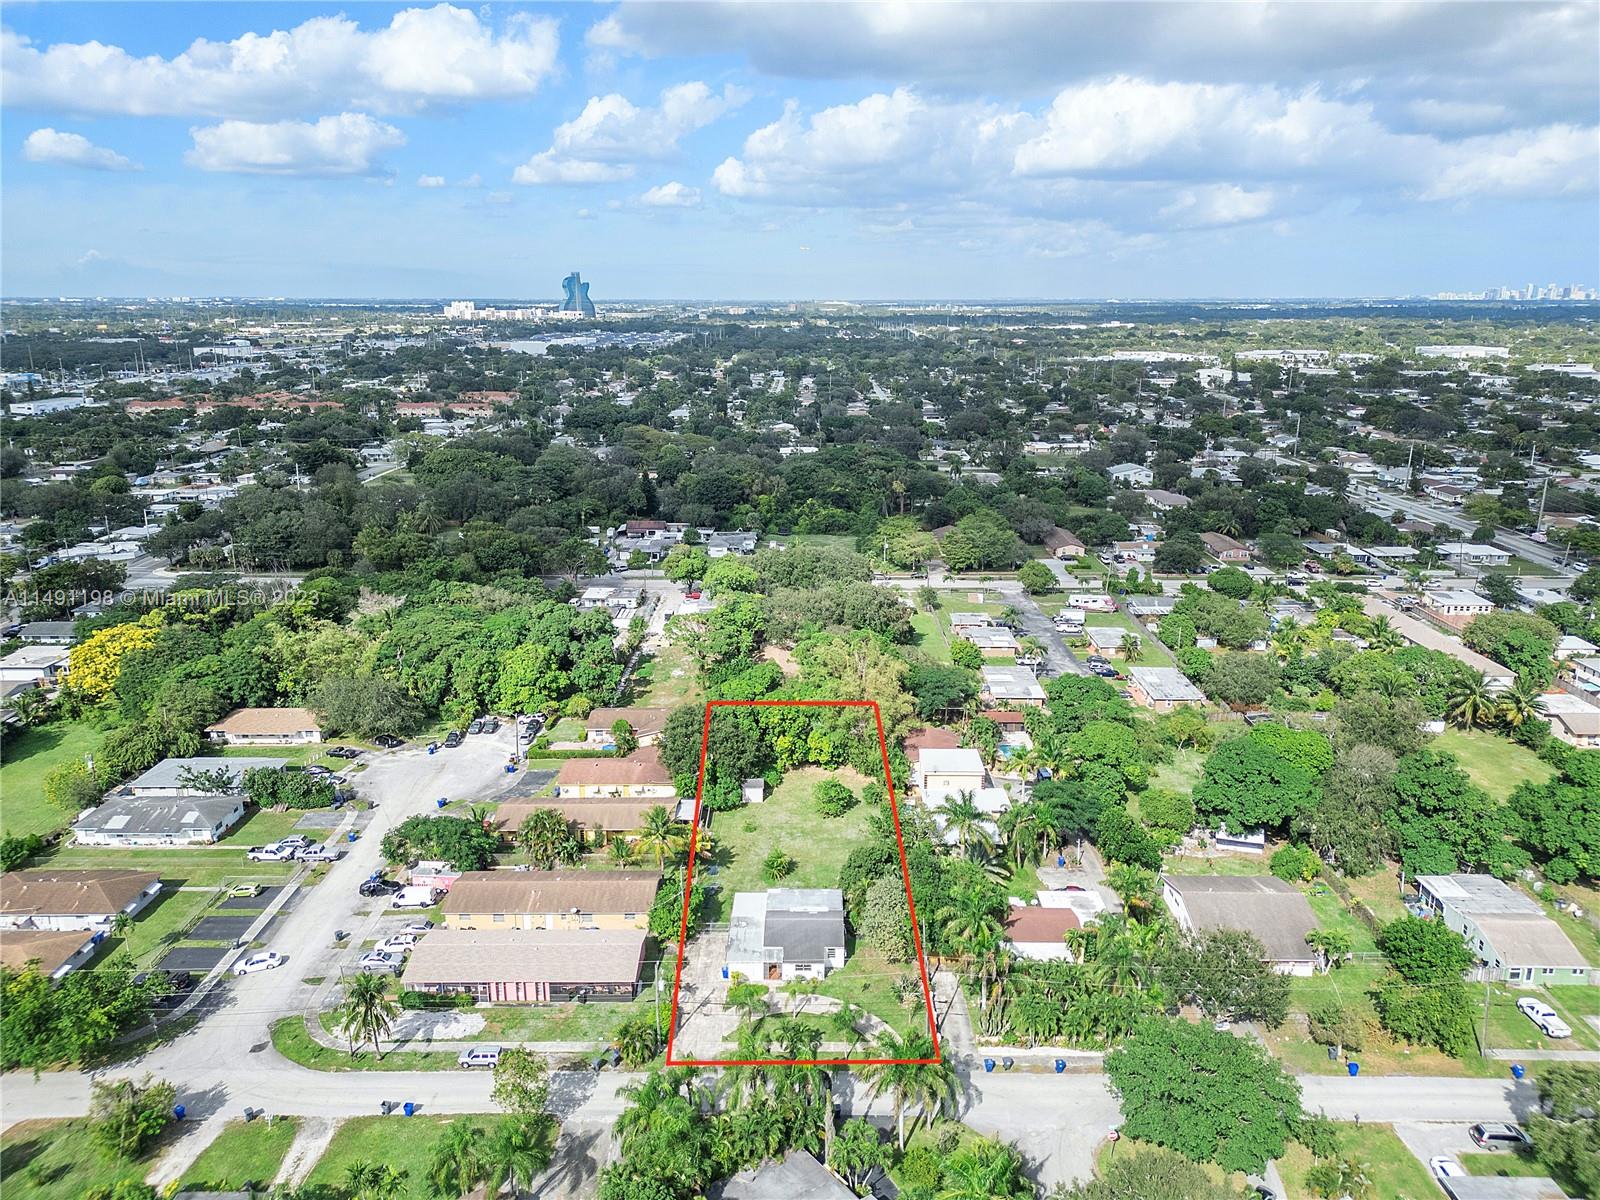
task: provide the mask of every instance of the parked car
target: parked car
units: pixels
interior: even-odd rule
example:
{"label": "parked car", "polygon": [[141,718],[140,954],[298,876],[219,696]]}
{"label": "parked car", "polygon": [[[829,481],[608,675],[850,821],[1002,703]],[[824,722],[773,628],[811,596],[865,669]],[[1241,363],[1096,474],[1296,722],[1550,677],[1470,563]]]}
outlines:
{"label": "parked car", "polygon": [[375,744],[386,749],[395,749],[405,745],[405,740],[391,734],[382,734],[373,739]]}
{"label": "parked car", "polygon": [[287,959],[273,950],[254,954],[240,960],[234,964],[232,971],[235,977],[274,969],[282,965]]}
{"label": "parked car", "polygon": [[327,845],[318,845],[302,848],[297,855],[298,861],[311,862],[334,862],[343,857],[344,851]]}
{"label": "parked car", "polygon": [[444,747],[449,748],[454,748],[460,746],[463,740],[463,736],[460,730],[451,730],[446,736],[443,743]]}
{"label": "parked car", "polygon": [[1518,1126],[1500,1122],[1486,1122],[1475,1124],[1468,1129],[1469,1136],[1476,1145],[1487,1150],[1506,1149],[1517,1150],[1532,1145],[1528,1135]]}
{"label": "parked car", "polygon": [[464,1068],[472,1068],[479,1067],[492,1068],[497,1065],[501,1054],[501,1047],[497,1045],[487,1045],[462,1051],[458,1056],[458,1066]]}
{"label": "parked car", "polygon": [[381,971],[398,972],[403,965],[403,956],[397,953],[391,953],[380,950],[373,950],[362,955],[358,961],[358,967],[363,971]]}
{"label": "parked car", "polygon": [[235,885],[228,890],[227,899],[246,899],[258,897],[264,891],[264,886],[259,883],[246,883]]}
{"label": "parked car", "polygon": [[390,906],[396,909],[417,909],[431,907],[443,893],[442,890],[422,885],[405,886],[393,893]]}
{"label": "parked car", "polygon": [[402,933],[388,936],[376,946],[377,950],[393,954],[403,954],[414,946],[418,939],[417,934]]}
{"label": "parked car", "polygon": [[1436,1179],[1441,1180],[1464,1177],[1467,1173],[1461,1165],[1454,1158],[1447,1156],[1436,1156],[1429,1159],[1428,1164],[1430,1171]]}
{"label": "parked car", "polygon": [[307,847],[311,845],[311,839],[308,835],[293,834],[280,839],[277,844],[284,847],[301,848]]}
{"label": "parked car", "polygon": [[482,732],[492,734],[498,731],[500,723],[497,717],[491,715],[484,718],[483,721]]}
{"label": "parked car", "polygon": [[360,749],[346,746],[338,746],[327,751],[329,756],[345,759],[354,759],[360,756],[362,752]]}
{"label": "parked car", "polygon": [[280,843],[272,843],[265,845],[252,847],[246,851],[246,856],[249,861],[262,862],[275,862],[292,860],[299,847],[291,846],[286,846]]}
{"label": "parked car", "polygon": [[1572,1035],[1572,1029],[1551,1006],[1533,997],[1522,997],[1517,1002],[1516,1007],[1547,1035],[1552,1038],[1566,1038]]}
{"label": "parked car", "polygon": [[483,732],[483,721],[480,719],[473,719],[469,724],[466,732],[471,735],[475,735]]}
{"label": "parked car", "polygon": [[403,890],[403,885],[393,880],[380,878],[366,880],[359,886],[359,894],[364,897],[376,897],[393,895]]}
{"label": "parked car", "polygon": [[313,764],[305,767],[305,773],[311,777],[319,779],[329,777],[335,773],[329,768],[318,764]]}
{"label": "parked car", "polygon": [[419,938],[433,928],[432,920],[423,919],[411,921],[401,927],[400,934],[405,935],[409,934]]}

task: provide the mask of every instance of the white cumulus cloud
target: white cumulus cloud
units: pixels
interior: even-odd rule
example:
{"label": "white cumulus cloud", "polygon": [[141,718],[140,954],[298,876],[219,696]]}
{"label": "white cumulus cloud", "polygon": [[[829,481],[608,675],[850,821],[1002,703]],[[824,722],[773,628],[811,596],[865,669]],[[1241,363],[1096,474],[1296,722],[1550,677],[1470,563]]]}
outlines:
{"label": "white cumulus cloud", "polygon": [[70,166],[107,171],[137,171],[143,169],[138,163],[108,148],[97,146],[81,135],[45,127],[31,132],[23,143],[23,156],[31,162]]}
{"label": "white cumulus cloud", "polygon": [[706,126],[745,103],[749,93],[731,84],[717,94],[705,82],[692,81],[664,89],[655,106],[637,106],[619,93],[592,97],[577,117],[556,127],[550,148],[535,155],[514,171],[514,182],[528,184],[612,182],[633,177],[638,163],[664,161],[676,155],[681,138]]}
{"label": "white cumulus cloud", "polygon": [[399,130],[362,113],[342,113],[312,122],[288,121],[262,123],[233,120],[191,130],[194,145],[184,158],[190,165],[203,170],[267,175],[342,176],[370,174],[376,170],[376,159],[382,152],[405,144],[405,137]]}
{"label": "white cumulus cloud", "polygon": [[174,57],[132,54],[123,48],[95,41],[39,46],[13,30],[0,31],[6,74],[5,105],[81,113],[157,116],[268,117],[348,107],[389,114],[416,112],[435,105],[525,96],[534,92],[557,68],[559,39],[555,20],[516,13],[495,29],[471,9],[440,5],[400,10],[383,28],[365,29],[345,15],[313,17],[290,29],[246,34],[225,43],[199,39]]}
{"label": "white cumulus cloud", "polygon": [[679,181],[671,181],[649,189],[640,196],[641,204],[652,207],[698,207],[702,201],[699,189],[687,186]]}
{"label": "white cumulus cloud", "polygon": [[442,188],[448,185],[444,176],[423,174],[419,176],[416,186],[427,189]]}

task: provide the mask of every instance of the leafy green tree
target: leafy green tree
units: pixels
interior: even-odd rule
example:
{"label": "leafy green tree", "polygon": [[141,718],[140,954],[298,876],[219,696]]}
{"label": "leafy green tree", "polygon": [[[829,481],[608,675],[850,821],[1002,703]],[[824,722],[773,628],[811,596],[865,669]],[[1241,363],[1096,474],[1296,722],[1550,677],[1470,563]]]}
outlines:
{"label": "leafy green tree", "polygon": [[1167,942],[1161,954],[1158,977],[1166,993],[1173,998],[1193,1003],[1210,1019],[1258,1019],[1273,1029],[1282,1024],[1288,1012],[1289,980],[1268,964],[1265,947],[1251,934],[1240,930],[1217,929],[1193,932]]}
{"label": "leafy green tree", "polygon": [[509,1189],[514,1196],[531,1191],[537,1178],[549,1167],[553,1159],[558,1125],[552,1118],[543,1115],[535,1118],[509,1116],[501,1119],[489,1131],[480,1148],[486,1196],[498,1196]]}
{"label": "leafy green tree", "polygon": [[1108,861],[1141,867],[1152,871],[1160,869],[1162,861],[1162,846],[1122,807],[1107,807],[1099,814],[1093,833],[1094,844]]}
{"label": "leafy green tree", "polygon": [[1530,614],[1511,612],[1495,612],[1476,617],[1463,632],[1462,639],[1467,645],[1510,669],[1523,679],[1540,688],[1548,685],[1554,675],[1555,667],[1552,657],[1559,630],[1544,618]]}
{"label": "leafy green tree", "polygon": [[975,702],[979,693],[979,678],[971,669],[928,663],[913,664],[906,677],[906,686],[914,698],[917,716],[924,721],[941,721],[968,710]]}
{"label": "leafy green tree", "polygon": [[450,1198],[464,1197],[483,1182],[487,1173],[483,1155],[484,1130],[469,1117],[458,1117],[447,1125],[434,1147],[426,1177],[428,1183],[436,1196]]}
{"label": "leafy green tree", "polygon": [[379,675],[330,677],[320,684],[310,698],[310,706],[329,733],[344,734],[367,739],[384,734],[407,736],[421,726],[422,714],[420,706],[400,685]]}
{"label": "leafy green tree", "polygon": [[1159,841],[1168,846],[1177,845],[1194,827],[1197,816],[1192,797],[1178,792],[1161,788],[1152,788],[1139,795],[1139,818]]}
{"label": "leafy green tree", "polygon": [[1377,938],[1378,946],[1396,972],[1409,984],[1430,984],[1459,980],[1475,959],[1461,935],[1439,921],[1407,915],[1382,926]]}
{"label": "leafy green tree", "polygon": [[861,940],[879,951],[890,961],[901,962],[910,959],[913,949],[909,912],[904,880],[897,872],[879,877],[868,886],[857,931]]}
{"label": "leafy green tree", "polygon": [[1371,997],[1381,1025],[1394,1038],[1415,1045],[1432,1045],[1451,1057],[1463,1057],[1472,1052],[1474,1044],[1474,1006],[1465,984],[1458,980],[1419,985],[1408,983],[1397,975],[1390,975],[1374,988]]}
{"label": "leafy green tree", "polygon": [[961,1145],[944,1162],[938,1200],[1031,1200],[1036,1195],[1034,1186],[1023,1178],[1024,1160],[1015,1147],[1005,1142],[984,1138]]}
{"label": "leafy green tree", "polygon": [[1365,690],[1340,700],[1334,710],[1336,752],[1341,754],[1358,745],[1376,746],[1397,758],[1421,749],[1428,739],[1421,729],[1428,717],[1419,700],[1409,696],[1390,696]]}
{"label": "leafy green tree", "polygon": [[1156,548],[1153,565],[1154,570],[1166,574],[1193,574],[1203,569],[1207,556],[1206,547],[1195,533],[1184,531],[1165,538]]}
{"label": "leafy green tree", "polygon": [[975,644],[963,638],[951,638],[949,646],[951,660],[955,667],[971,672],[979,671],[985,664],[984,656]]}
{"label": "leafy green tree", "polygon": [[1527,854],[1507,840],[1509,814],[1471,781],[1452,754],[1429,749],[1399,759],[1392,782],[1392,798],[1383,820],[1393,836],[1403,865],[1410,874],[1445,874],[1460,870],[1488,870],[1502,875],[1526,863]]}
{"label": "leafy green tree", "polygon": [[1005,518],[992,510],[981,509],[960,518],[941,544],[941,556],[952,571],[990,570],[1013,567],[1023,556],[1023,544]]}
{"label": "leafy green tree", "polygon": [[1365,1047],[1366,1023],[1358,1009],[1337,1000],[1330,1000],[1314,1008],[1307,1014],[1308,1028],[1313,1040],[1322,1045],[1334,1047],[1337,1053],[1350,1050],[1359,1052]]}
{"label": "leafy green tree", "polygon": [[705,548],[691,545],[679,545],[674,547],[668,553],[662,563],[662,570],[667,579],[677,582],[683,582],[704,578],[710,562]]}
{"label": "leafy green tree", "polygon": [[1212,572],[1207,578],[1206,585],[1213,591],[1235,600],[1244,600],[1255,591],[1255,583],[1248,573],[1236,567],[1226,566]]}
{"label": "leafy green tree", "polygon": [[1193,794],[1197,810],[1208,820],[1226,825],[1229,830],[1238,833],[1264,827],[1275,830],[1310,808],[1316,796],[1316,773],[1277,745],[1272,737],[1263,733],[1273,726],[1261,726],[1246,735],[1224,743],[1207,759],[1202,777]]}
{"label": "leafy green tree", "polygon": [[174,1119],[172,1110],[177,1098],[176,1088],[169,1082],[155,1080],[147,1075],[137,1082],[129,1078],[91,1081],[89,1132],[93,1141],[108,1152],[127,1160],[137,1159],[160,1135]]}
{"label": "leafy green tree", "polygon": [[1393,836],[1382,817],[1393,801],[1394,755],[1379,746],[1359,743],[1340,750],[1332,767],[1323,777],[1320,792],[1310,808],[1291,822],[1292,831],[1347,877],[1365,875],[1376,869],[1391,849]]}
{"label": "leafy green tree", "polygon": [[523,1118],[543,1117],[548,1107],[550,1086],[546,1061],[543,1056],[520,1047],[508,1047],[503,1049],[494,1069],[494,1081],[491,1097],[496,1104],[507,1112]]}
{"label": "leafy green tree", "polygon": [[120,954],[90,971],[74,971],[58,982],[50,980],[31,963],[18,970],[0,966],[0,1068],[41,1068],[57,1064],[91,1060],[103,1053],[118,1035],[147,1021],[153,1002],[162,994],[165,985],[154,975],[136,984],[132,960]]}
{"label": "leafy green tree", "polygon": [[41,787],[45,799],[53,806],[75,815],[79,812],[100,802],[105,785],[82,761],[70,761],[61,764],[46,772],[42,780]]}
{"label": "leafy green tree", "polygon": [[392,864],[428,859],[445,861],[458,871],[484,870],[491,864],[498,842],[496,835],[485,828],[480,820],[446,815],[408,818],[383,837],[381,849],[386,861]]}
{"label": "leafy green tree", "polygon": [[1044,564],[1037,560],[1029,560],[1018,569],[1017,576],[1018,580],[1030,595],[1042,595],[1053,591],[1058,587],[1056,575]]}
{"label": "leafy green tree", "polygon": [[1543,1111],[1528,1117],[1527,1126],[1537,1160],[1573,1183],[1577,1190],[1589,1195],[1600,1195],[1600,1066],[1583,1063],[1549,1064],[1539,1072],[1536,1083]]}
{"label": "leafy green tree", "polygon": [[1273,854],[1269,863],[1270,872],[1278,878],[1290,882],[1304,882],[1315,878],[1321,867],[1321,861],[1316,852],[1308,847],[1295,845],[1285,845]]}
{"label": "leafy green tree", "polygon": [[1059,1184],[1049,1194],[1049,1200],[1244,1200],[1244,1194],[1228,1184],[1214,1181],[1202,1166],[1181,1155],[1158,1147],[1111,1156],[1097,1179],[1076,1184]]}
{"label": "leafy green tree", "polygon": [[813,797],[817,810],[822,816],[831,818],[842,817],[857,803],[857,797],[848,787],[836,779],[823,779],[815,786]]}
{"label": "leafy green tree", "polygon": [[660,1051],[660,1044],[653,1021],[647,1016],[639,1016],[624,1022],[618,1029],[614,1044],[625,1065],[632,1069],[639,1069],[651,1063]]}
{"label": "leafy green tree", "polygon": [[1580,877],[1600,879],[1600,750],[1568,751],[1559,776],[1540,785],[1525,780],[1513,791],[1508,805],[1520,822],[1519,839],[1542,861],[1545,876],[1556,883],[1566,883]]}
{"label": "leafy green tree", "polygon": [[1177,1151],[1196,1162],[1214,1162],[1227,1171],[1259,1172],[1266,1162],[1279,1157],[1302,1119],[1300,1089],[1291,1076],[1255,1042],[1201,1025],[1165,1018],[1146,1018],[1124,1044],[1105,1057],[1106,1073],[1123,1106],[1123,1134]]}
{"label": "leafy green tree", "polygon": [[528,858],[529,865],[539,870],[551,870],[560,863],[575,863],[581,856],[581,846],[563,812],[553,808],[541,808],[529,814],[515,832],[516,844]]}
{"label": "leafy green tree", "polygon": [[1490,724],[1497,714],[1498,704],[1482,672],[1468,671],[1456,676],[1449,685],[1445,696],[1443,714],[1447,720],[1468,730]]}
{"label": "leafy green tree", "polygon": [[0,872],[9,872],[19,869],[44,848],[43,838],[36,834],[27,834],[0,839]]}
{"label": "leafy green tree", "polygon": [[1237,652],[1215,656],[1201,681],[1205,691],[1211,698],[1230,705],[1257,706],[1267,703],[1281,688],[1281,675],[1275,658],[1266,654]]}

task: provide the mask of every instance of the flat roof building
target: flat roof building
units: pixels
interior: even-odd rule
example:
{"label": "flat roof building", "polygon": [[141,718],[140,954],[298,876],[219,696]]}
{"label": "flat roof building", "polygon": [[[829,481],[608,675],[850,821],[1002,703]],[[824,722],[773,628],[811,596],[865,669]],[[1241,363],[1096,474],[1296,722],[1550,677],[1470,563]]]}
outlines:
{"label": "flat roof building", "polygon": [[1461,873],[1447,875],[1421,875],[1416,880],[1420,902],[1458,933],[1485,967],[1507,981],[1544,984],[1588,982],[1589,964],[1558,924],[1530,897],[1490,875]]}

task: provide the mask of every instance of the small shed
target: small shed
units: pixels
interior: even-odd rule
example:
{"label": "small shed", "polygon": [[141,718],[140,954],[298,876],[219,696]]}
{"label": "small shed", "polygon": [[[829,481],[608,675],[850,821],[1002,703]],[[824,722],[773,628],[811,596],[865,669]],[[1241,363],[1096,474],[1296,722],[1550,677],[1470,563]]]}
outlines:
{"label": "small shed", "polygon": [[766,795],[766,784],[764,779],[760,777],[755,777],[744,780],[742,786],[742,799],[745,804],[756,804],[764,802]]}

